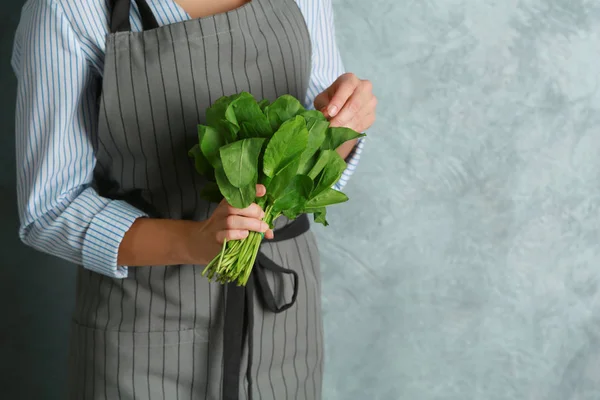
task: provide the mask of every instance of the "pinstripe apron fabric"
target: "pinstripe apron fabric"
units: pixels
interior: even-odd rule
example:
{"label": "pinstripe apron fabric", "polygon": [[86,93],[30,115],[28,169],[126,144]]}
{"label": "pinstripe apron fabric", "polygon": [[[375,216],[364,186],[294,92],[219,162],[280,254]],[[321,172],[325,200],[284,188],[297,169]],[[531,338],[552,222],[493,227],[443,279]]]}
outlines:
{"label": "pinstripe apron fabric", "polygon": [[[144,0],[136,0],[146,28],[141,32],[129,32],[129,20],[112,21],[112,32],[107,39],[102,94],[99,100],[99,125],[94,144],[97,161],[93,183],[102,196],[127,201],[158,218],[205,220],[217,207],[199,198],[198,194],[205,182],[194,170],[187,153],[197,140],[197,123],[204,123],[204,110],[218,98],[245,90],[259,99],[273,99],[287,93],[304,99],[310,71],[311,44],[304,19],[294,0],[255,0],[235,10],[209,17],[158,27]],[[73,321],[70,358],[70,399],[223,399],[224,331],[227,287],[209,282],[200,275],[204,266],[172,265],[130,268],[127,279],[114,279],[80,268],[77,277],[77,295]],[[249,373],[242,366],[239,375],[239,399],[320,399],[323,361],[319,257],[314,234],[309,231],[290,240],[263,244],[260,251],[275,263],[298,274],[298,294],[294,305],[281,313],[266,311],[256,293],[253,303],[252,340],[244,343],[240,365],[251,365]],[[292,276],[265,271],[265,277],[279,305],[289,303],[294,289]],[[128,0],[114,0],[113,14],[131,8]],[[275,222],[278,230],[291,222],[283,218]]]}

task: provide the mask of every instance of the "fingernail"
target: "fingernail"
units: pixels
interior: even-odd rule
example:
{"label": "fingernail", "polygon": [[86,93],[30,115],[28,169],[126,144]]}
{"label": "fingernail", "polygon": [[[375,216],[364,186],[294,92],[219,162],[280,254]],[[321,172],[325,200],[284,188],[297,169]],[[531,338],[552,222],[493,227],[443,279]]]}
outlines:
{"label": "fingernail", "polygon": [[337,113],[338,109],[337,106],[333,105],[332,105],[327,108],[327,110],[328,114],[332,117],[334,117]]}
{"label": "fingernail", "polygon": [[266,215],[264,211],[261,213],[261,218],[262,220],[265,216]]}

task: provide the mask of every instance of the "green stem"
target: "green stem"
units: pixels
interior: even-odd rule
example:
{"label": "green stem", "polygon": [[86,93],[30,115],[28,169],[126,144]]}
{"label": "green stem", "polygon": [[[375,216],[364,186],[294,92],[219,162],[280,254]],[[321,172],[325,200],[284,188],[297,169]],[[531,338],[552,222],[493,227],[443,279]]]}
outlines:
{"label": "green stem", "polygon": [[[213,278],[218,282],[224,284],[230,282],[237,282],[238,285],[246,285],[250,276],[264,236],[264,234],[254,232],[250,232],[249,236],[245,240],[224,241],[221,251],[205,268],[202,275],[207,275],[208,280],[213,280]],[[267,201],[265,198],[261,198],[256,201],[265,210],[265,217],[262,219],[273,229],[273,222],[281,213],[273,214],[273,206],[269,205],[265,208]]]}
{"label": "green stem", "polygon": [[[253,268],[257,255],[259,251],[263,236],[253,232],[246,240],[248,243],[241,252],[243,256],[244,267],[241,275],[238,279],[238,284],[245,286],[247,283]],[[265,210],[265,217],[262,219],[271,227],[274,219],[271,213],[274,206],[270,205]]]}

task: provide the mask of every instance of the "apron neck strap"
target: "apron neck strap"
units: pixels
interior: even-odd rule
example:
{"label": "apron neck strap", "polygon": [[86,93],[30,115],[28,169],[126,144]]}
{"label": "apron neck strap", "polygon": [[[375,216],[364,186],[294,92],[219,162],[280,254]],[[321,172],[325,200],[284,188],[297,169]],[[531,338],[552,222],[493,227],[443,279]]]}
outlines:
{"label": "apron neck strap", "polygon": [[[127,32],[131,31],[130,18],[131,0],[111,0],[111,20],[110,25],[111,33],[122,32]],[[143,30],[148,30],[160,27],[146,0],[135,0],[141,16]]]}

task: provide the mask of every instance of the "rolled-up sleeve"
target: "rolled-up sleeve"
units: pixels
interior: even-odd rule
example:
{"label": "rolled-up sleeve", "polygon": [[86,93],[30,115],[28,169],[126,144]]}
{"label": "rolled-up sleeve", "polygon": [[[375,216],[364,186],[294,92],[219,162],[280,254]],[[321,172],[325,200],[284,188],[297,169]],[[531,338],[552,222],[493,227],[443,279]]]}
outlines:
{"label": "rolled-up sleeve", "polygon": [[[312,67],[308,90],[305,104],[307,108],[314,108],[313,103],[316,96],[325,90],[340,76],[346,72],[340,55],[335,35],[334,16],[331,0],[296,0],[305,18],[312,41]],[[365,138],[360,138],[350,155],[346,159],[347,167],[339,181],[334,185],[334,189],[341,190],[345,186],[356,169],[363,151]]]}
{"label": "rolled-up sleeve", "polygon": [[59,5],[49,0],[41,0],[26,3],[15,38],[12,65],[18,80],[16,116],[16,146],[18,201],[20,224],[19,235],[24,243],[36,249],[61,258],[108,276],[122,278],[127,276],[127,266],[117,266],[118,250],[123,237],[137,218],[146,216],[143,212],[123,201],[111,200],[100,196],[91,185],[95,163],[92,141],[96,131],[98,82],[77,34],[72,28]]}

